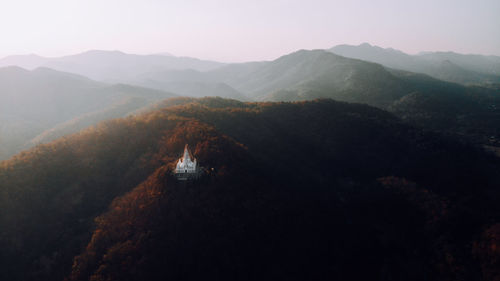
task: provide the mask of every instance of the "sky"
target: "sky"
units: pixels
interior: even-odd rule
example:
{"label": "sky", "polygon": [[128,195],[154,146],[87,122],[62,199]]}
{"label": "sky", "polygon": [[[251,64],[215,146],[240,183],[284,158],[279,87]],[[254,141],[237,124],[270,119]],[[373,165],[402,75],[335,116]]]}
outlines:
{"label": "sky", "polygon": [[500,56],[500,0],[421,0],[417,1],[391,0],[354,0],[348,1],[326,0],[254,0],[248,1],[230,0],[30,0],[0,0],[0,57],[17,54],[36,54],[50,57],[74,54],[89,50],[120,50],[127,53],[146,54],[167,52],[179,56],[187,56],[226,62],[236,62],[274,59],[282,55],[301,49],[324,49],[340,44],[359,44],[365,42],[383,47],[391,47],[411,54],[423,51],[453,51],[461,53],[474,53]]}

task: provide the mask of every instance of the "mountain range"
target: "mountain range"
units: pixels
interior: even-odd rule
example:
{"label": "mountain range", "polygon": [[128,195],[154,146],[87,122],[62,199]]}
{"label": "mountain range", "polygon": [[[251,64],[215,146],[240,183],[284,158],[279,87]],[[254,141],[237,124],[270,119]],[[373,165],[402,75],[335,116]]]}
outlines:
{"label": "mountain range", "polygon": [[[227,65],[187,58],[181,58],[165,55],[144,56],[130,55],[119,52],[93,51],[78,55],[48,60],[37,57],[18,57],[19,64],[40,61],[47,65],[58,62],[65,66],[75,62],[75,68],[66,68],[79,74],[61,72],[42,67],[29,71],[14,67],[0,68],[1,111],[0,159],[5,159],[21,150],[79,130],[106,119],[125,116],[165,98],[176,95],[197,97],[218,96],[245,101],[253,100],[268,101],[295,101],[328,98],[343,101],[369,104],[391,112],[412,124],[431,130],[446,132],[479,144],[495,144],[500,137],[500,133],[497,125],[500,121],[500,91],[494,87],[470,86],[442,81],[427,75],[400,70],[376,63],[340,56],[324,50],[302,50],[281,57],[273,61],[243,63]],[[401,59],[391,59],[403,65],[402,61],[416,60],[412,57],[392,49],[383,49],[365,44],[357,47],[337,46],[334,50],[369,50],[375,57],[384,58],[380,53],[387,53]],[[458,57],[457,62],[477,70],[488,57],[454,55],[449,58]],[[115,84],[92,80],[83,76],[88,70],[98,80],[114,80],[126,82],[128,84]],[[13,63],[17,57],[11,57],[2,61]],[[423,55],[419,57],[439,56],[435,53]],[[152,71],[160,64],[162,70]],[[97,69],[107,70],[100,73]],[[389,66],[398,66],[394,63]]]}
{"label": "mountain range", "polygon": [[45,67],[60,71],[78,74],[99,81],[115,83],[122,83],[134,78],[144,73],[161,71],[179,69],[191,69],[204,71],[216,68],[225,64],[221,63],[201,60],[187,57],[177,57],[163,54],[149,55],[143,55],[127,54],[120,51],[110,51],[93,50],[82,53],[68,56],[51,58],[42,57],[35,55],[25,55],[11,56],[0,59],[0,67],[5,66],[17,66],[28,69],[32,69],[40,67]]}
{"label": "mountain range", "polygon": [[[500,90],[490,87],[470,86],[439,80],[428,75],[389,68],[379,64],[340,56],[323,50],[302,50],[281,57],[273,61],[236,64],[221,67],[207,72],[191,71],[173,71],[163,76],[159,75],[150,80],[163,80],[167,83],[172,83],[171,79],[178,79],[192,83],[223,83],[235,89],[249,99],[264,101],[297,101],[321,98],[331,98],[336,100],[368,104],[392,112],[411,123],[431,130],[444,131],[478,143],[488,143],[490,139],[496,140],[500,137],[497,124],[500,123]],[[241,100],[241,95],[232,96]]]}
{"label": "mountain range", "polygon": [[496,56],[472,55],[465,55],[452,52],[425,52],[415,55],[410,55],[391,48],[382,48],[377,46],[373,46],[367,43],[356,46],[350,45],[339,45],[331,48],[328,50],[342,56],[364,60],[381,64],[387,67],[414,72],[426,74],[441,80],[463,84],[492,84],[498,87],[500,83],[500,57]]}
{"label": "mountain range", "polygon": [[[239,65],[215,62],[186,57],[177,57],[167,53],[163,53],[148,55],[142,55],[128,54],[118,51],[91,50],[83,53],[61,57],[48,58],[35,55],[18,55],[10,56],[0,59],[0,67],[9,66],[17,66],[28,69],[33,69],[39,67],[46,67],[61,71],[83,75],[94,80],[110,82],[128,83],[133,80],[139,83],[141,77],[146,77],[151,73],[160,73],[175,70],[184,70],[188,69],[205,72],[229,65],[234,65],[228,69],[239,69],[243,63]],[[468,85],[491,85],[496,88],[500,83],[500,57],[490,55],[460,54],[452,52],[422,52],[413,56],[392,48],[383,48],[364,43],[357,46],[351,45],[337,45],[327,50],[345,57],[378,63],[390,68],[425,74],[441,80]],[[224,77],[232,76],[226,70]]]}

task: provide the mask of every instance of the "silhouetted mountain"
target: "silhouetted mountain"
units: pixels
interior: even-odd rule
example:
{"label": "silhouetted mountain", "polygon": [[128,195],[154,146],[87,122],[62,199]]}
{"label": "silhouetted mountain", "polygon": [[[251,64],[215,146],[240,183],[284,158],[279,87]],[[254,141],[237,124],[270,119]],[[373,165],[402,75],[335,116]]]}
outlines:
{"label": "silhouetted mountain", "polygon": [[[500,159],[474,148],[409,126],[388,112],[368,106],[324,100],[295,103],[245,103],[217,98],[191,99],[177,98],[157,104],[157,109],[144,114],[106,122],[77,134],[34,148],[0,164],[0,280],[61,280],[65,275],[70,280],[255,280],[260,279],[313,280],[323,279],[344,280],[495,280],[495,261],[491,250],[498,236],[499,210]],[[207,172],[201,180],[180,184],[170,173],[186,142]]]}
{"label": "silhouetted mountain", "polygon": [[[40,68],[30,71],[17,67],[0,68],[0,160],[5,159],[23,149],[27,148],[40,141],[51,140],[67,133],[74,133],[88,126],[109,118],[122,117],[144,106],[174,95],[160,91],[125,85],[109,85],[93,81],[85,77],[44,68]],[[42,133],[45,137],[36,137]],[[70,126],[61,124],[69,122]],[[49,129],[51,133],[43,133]],[[78,120],[71,121],[74,117]],[[54,137],[46,137],[50,134]]]}
{"label": "silhouetted mountain", "polygon": [[166,52],[163,52],[154,54],[155,55],[170,56],[175,56],[173,54]]}
{"label": "silhouetted mountain", "polygon": [[38,67],[46,67],[60,71],[73,73],[85,76],[98,81],[118,82],[125,83],[129,80],[133,79],[142,74],[150,72],[178,69],[191,69],[203,71],[212,70],[225,64],[211,61],[205,61],[193,58],[168,56],[160,54],[156,55],[142,55],[128,54],[118,51],[109,51],[93,50],[79,54],[54,58],[46,58],[30,56],[12,56],[0,60],[0,66],[16,65],[30,69]]}
{"label": "silhouetted mountain", "polygon": [[416,55],[409,55],[397,50],[389,48],[385,49],[365,43],[358,46],[346,45],[339,45],[329,49],[333,53],[347,57],[354,58],[379,63],[387,67],[426,74],[442,80],[464,84],[488,84],[500,82],[500,57],[493,56],[471,55],[465,55],[448,52],[432,52]]}
{"label": "silhouetted mountain", "polygon": [[75,73],[83,75],[99,81],[126,82],[130,79],[133,79],[139,75],[144,73],[158,71],[177,69],[192,69],[204,71],[213,69],[221,66],[224,64],[208,61],[203,61],[198,59],[183,57],[178,57],[159,55],[139,55],[127,54],[117,51],[89,51],[84,53],[55,59],[48,62],[45,65],[53,69]]}
{"label": "silhouetted mountain", "polygon": [[34,69],[41,66],[50,60],[50,58],[47,58],[32,54],[28,55],[14,55],[5,57],[1,59],[0,60],[0,67],[16,66],[27,69]]}

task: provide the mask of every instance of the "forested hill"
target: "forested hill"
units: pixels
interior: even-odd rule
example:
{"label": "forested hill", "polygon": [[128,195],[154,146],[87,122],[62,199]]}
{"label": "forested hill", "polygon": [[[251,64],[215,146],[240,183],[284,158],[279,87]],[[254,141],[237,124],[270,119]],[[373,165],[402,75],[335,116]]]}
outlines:
{"label": "forested hill", "polygon": [[[412,128],[387,112],[365,105],[343,103],[327,100],[291,103],[246,103],[217,98],[192,99],[181,98],[167,100],[148,113],[107,122],[20,154],[0,165],[0,280],[197,280],[201,279],[230,280],[282,279],[297,280],[337,279],[342,280],[463,280],[496,278],[499,259],[492,247],[499,232],[500,164],[498,158],[462,144]],[[170,176],[171,168],[187,142],[202,166],[213,172],[196,182],[180,184]]]}

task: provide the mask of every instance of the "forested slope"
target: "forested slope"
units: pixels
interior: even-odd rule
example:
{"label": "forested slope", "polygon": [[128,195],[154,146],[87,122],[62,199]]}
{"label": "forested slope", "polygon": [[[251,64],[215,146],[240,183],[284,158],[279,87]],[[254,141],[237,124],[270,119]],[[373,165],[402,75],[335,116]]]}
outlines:
{"label": "forested slope", "polygon": [[[108,280],[194,280],[199,278],[226,280],[282,279],[401,280],[462,280],[479,279],[494,280],[498,256],[489,250],[498,237],[495,231],[500,220],[497,202],[500,196],[498,171],[500,164],[497,158],[460,143],[410,127],[389,113],[368,106],[324,100],[296,103],[245,103],[217,98],[168,100],[150,112],[133,117],[106,122],[82,132],[33,149],[2,163],[0,167],[0,213],[1,279],[18,280]],[[197,182],[179,184],[170,174],[173,164],[187,142],[208,173]]]}

